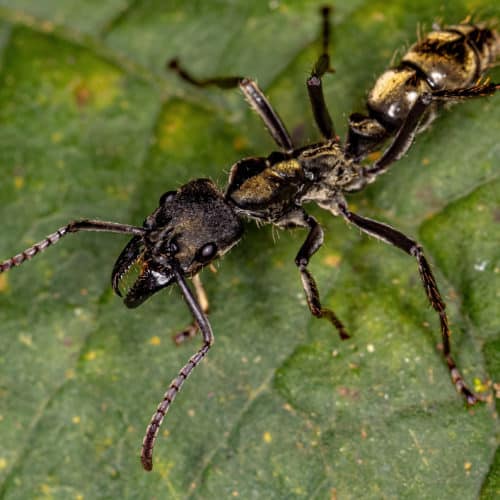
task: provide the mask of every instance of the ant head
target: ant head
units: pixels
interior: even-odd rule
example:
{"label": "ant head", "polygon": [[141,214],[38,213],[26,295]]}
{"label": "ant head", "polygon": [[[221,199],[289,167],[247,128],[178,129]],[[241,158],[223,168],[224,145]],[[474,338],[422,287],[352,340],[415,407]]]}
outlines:
{"label": "ant head", "polygon": [[185,276],[194,276],[205,266],[224,254],[241,238],[243,230],[242,223],[233,210],[224,200],[223,196],[209,179],[197,179],[183,186],[176,191],[169,191],[161,196],[158,207],[144,222],[145,235],[133,237],[118,258],[112,273],[112,283],[114,291],[121,296],[123,281],[133,267],[138,264],[138,275],[133,284],[125,294],[124,302],[127,307],[136,307],[157,291],[175,282],[174,267]]}

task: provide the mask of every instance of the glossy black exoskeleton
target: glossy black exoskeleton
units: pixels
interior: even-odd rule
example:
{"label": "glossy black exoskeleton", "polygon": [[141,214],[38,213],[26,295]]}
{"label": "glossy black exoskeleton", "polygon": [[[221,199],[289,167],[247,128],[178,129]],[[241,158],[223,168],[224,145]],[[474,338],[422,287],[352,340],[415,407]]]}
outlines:
{"label": "glossy black exoskeleton", "polygon": [[473,25],[467,20],[460,24],[442,27],[434,26],[434,30],[421,37],[418,42],[411,46],[403,56],[397,66],[387,70],[379,77],[370,91],[366,103],[368,115],[355,113],[350,116],[346,152],[357,158],[363,158],[378,148],[381,143],[400,129],[410,113],[417,99],[427,93],[439,95],[438,90],[445,96],[447,91],[453,92],[451,99],[436,100],[429,105],[419,122],[417,132],[423,131],[437,116],[444,103],[471,97],[467,89],[474,88],[496,61],[500,52],[500,40],[498,33],[483,23]]}
{"label": "glossy black exoskeleton", "polygon": [[[166,192],[160,199],[158,208],[145,220],[142,227],[94,220],[73,221],[18,255],[0,263],[0,272],[4,272],[43,251],[68,233],[82,231],[98,231],[131,234],[131,239],[119,256],[112,272],[112,286],[117,295],[124,295],[124,304],[130,308],[137,307],[156,292],[174,283],[178,285],[193,316],[193,323],[176,339],[180,342],[200,329],[203,339],[202,346],[188,361],[170,385],[152,418],[144,438],[141,459],[145,470],[151,470],[154,443],[165,414],[185,381],[209,350],[214,338],[207,316],[207,302],[198,274],[201,269],[220,257],[241,239],[243,231],[242,218],[249,218],[283,228],[302,227],[309,232],[295,258],[310,311],[315,317],[327,319],[334,325],[342,339],[349,337],[345,327],[332,310],[322,306],[315,281],[307,267],[310,259],[323,244],[323,230],[317,221],[305,211],[304,205],[312,202],[336,216],[339,215],[362,231],[402,250],[415,259],[427,298],[439,317],[444,355],[454,385],[469,405],[476,404],[477,398],[466,385],[451,354],[449,326],[444,304],[429,264],[420,244],[390,226],[354,213],[348,207],[345,194],[363,188],[407,152],[415,135],[431,121],[442,104],[496,93],[500,85],[478,81],[500,53],[500,37],[496,32],[485,27],[465,23],[435,31],[427,35],[408,51],[399,66],[383,73],[370,93],[368,101],[369,116],[351,115],[347,142],[343,145],[337,136],[323,96],[322,77],[331,70],[329,54],[329,8],[323,8],[323,50],[306,83],[316,123],[323,137],[322,142],[297,148],[279,117],[254,81],[239,77],[196,79],[174,60],[169,64],[183,79],[196,86],[239,87],[268,129],[280,151],[265,157],[246,158],[233,165],[224,194],[208,179],[193,180],[175,191]],[[391,140],[382,155],[370,165],[360,161],[387,139]],[[130,289],[122,285],[134,266],[137,276]],[[192,293],[185,279],[192,277],[196,294]]]}

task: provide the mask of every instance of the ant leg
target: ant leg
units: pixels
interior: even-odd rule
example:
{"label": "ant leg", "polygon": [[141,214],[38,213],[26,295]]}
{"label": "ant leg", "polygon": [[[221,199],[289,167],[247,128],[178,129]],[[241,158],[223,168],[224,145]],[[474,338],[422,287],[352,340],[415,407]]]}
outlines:
{"label": "ant leg", "polygon": [[[200,278],[199,273],[192,278],[192,282],[194,287],[197,300],[204,314],[208,314],[209,310],[209,304],[207,295]],[[180,332],[176,333],[173,337],[174,342],[178,345],[195,336],[198,331],[199,327],[197,322],[195,320]]]}
{"label": "ant leg", "polygon": [[349,117],[348,129],[345,147],[345,152],[346,156],[360,161],[378,148],[380,144],[388,138],[390,133],[386,128],[375,119],[360,113],[352,113]]}
{"label": "ant leg", "polygon": [[190,310],[196,323],[200,328],[203,338],[203,343],[201,347],[187,362],[172,381],[162,400],[158,406],[147,428],[143,441],[141,456],[141,460],[144,470],[151,471],[153,467],[153,450],[159,429],[166,414],[169,409],[171,404],[194,368],[199,364],[213,344],[214,340],[213,332],[207,317],[198,301],[193,295],[186,282],[177,263],[173,262],[172,269],[175,275],[177,283]]}
{"label": "ant leg", "polygon": [[322,306],[317,285],[312,275],[307,268],[310,259],[319,249],[323,243],[324,237],[323,230],[314,217],[308,215],[302,210],[291,213],[276,223],[281,227],[289,228],[296,227],[305,227],[309,228],[308,236],[296,255],[295,263],[299,269],[303,288],[305,293],[308,306],[312,315],[318,318],[324,318],[331,322],[337,330],[341,339],[344,340],[350,337],[343,324],[332,310]]}
{"label": "ant leg", "polygon": [[443,348],[443,355],[446,361],[453,382],[458,392],[462,394],[468,405],[474,405],[478,399],[466,385],[451,354],[450,339],[451,334],[448,323],[448,319],[445,311],[446,305],[441,296],[429,264],[424,255],[421,245],[390,226],[358,215],[348,210],[347,206],[343,204],[337,204],[340,212],[347,222],[354,224],[362,231],[402,250],[416,259],[421,279],[428,299],[432,307],[439,314]]}
{"label": "ant leg", "polygon": [[128,234],[133,234],[137,236],[142,236],[145,229],[125,224],[94,220],[85,220],[72,221],[67,225],[60,228],[55,232],[49,235],[43,240],[37,243],[11,258],[0,263],[0,273],[6,272],[12,268],[20,265],[26,261],[32,258],[36,255],[43,252],[50,246],[56,243],[67,234],[82,231],[105,232]]}
{"label": "ant leg", "polygon": [[420,122],[425,112],[432,103],[442,101],[442,102],[462,100],[477,97],[481,97],[493,95],[496,91],[500,89],[500,84],[490,83],[486,83],[467,88],[451,90],[442,90],[426,93],[419,96],[412,107],[407,117],[392,142],[377,161],[371,166],[364,168],[364,173],[368,178],[373,177],[385,172],[391,164],[400,159],[408,150],[412,144],[415,136],[418,131]]}
{"label": "ant leg", "polygon": [[214,86],[223,89],[232,89],[238,87],[240,83],[245,78],[240,76],[228,77],[216,77],[201,79],[195,77],[180,65],[179,59],[173,57],[167,64],[167,68],[177,73],[181,79],[194,86],[203,88],[205,87]]}
{"label": "ant leg", "polygon": [[215,86],[222,89],[231,89],[239,87],[250,105],[257,113],[265,125],[278,147],[287,152],[293,150],[293,144],[290,135],[287,130],[281,119],[257,84],[251,79],[238,76],[234,77],[216,77],[204,79],[198,79],[194,77],[182,67],[177,59],[173,59],[168,63],[168,67],[179,75],[184,80],[192,85],[199,87]]}
{"label": "ant leg", "polygon": [[330,64],[329,46],[330,36],[330,23],[329,16],[331,11],[330,7],[326,6],[321,9],[321,13],[323,22],[322,27],[322,52],[314,65],[310,76],[306,82],[310,101],[315,121],[321,133],[325,139],[336,139],[334,126],[324,98],[322,83],[322,77],[328,72],[333,74],[334,71]]}

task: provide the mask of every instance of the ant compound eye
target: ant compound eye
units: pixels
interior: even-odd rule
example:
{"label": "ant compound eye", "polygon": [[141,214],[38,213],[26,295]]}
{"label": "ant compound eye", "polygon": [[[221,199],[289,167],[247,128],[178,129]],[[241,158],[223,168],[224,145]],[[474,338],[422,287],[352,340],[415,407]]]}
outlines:
{"label": "ant compound eye", "polygon": [[216,253],[217,249],[217,247],[215,243],[209,243],[205,245],[199,250],[197,257],[198,262],[206,262],[213,258]]}
{"label": "ant compound eye", "polygon": [[171,202],[176,195],[176,191],[169,191],[160,196],[159,205],[161,206],[167,203]]}

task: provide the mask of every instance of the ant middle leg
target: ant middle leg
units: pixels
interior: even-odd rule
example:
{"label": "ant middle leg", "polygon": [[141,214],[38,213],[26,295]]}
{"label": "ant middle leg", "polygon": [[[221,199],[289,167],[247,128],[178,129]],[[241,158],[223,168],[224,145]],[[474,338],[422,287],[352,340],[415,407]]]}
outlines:
{"label": "ant middle leg", "polygon": [[458,392],[462,394],[468,405],[474,405],[478,399],[468,387],[459,371],[451,354],[450,338],[451,334],[445,309],[446,305],[440,293],[430,266],[419,243],[411,239],[404,234],[390,226],[358,215],[350,211],[345,204],[338,203],[338,210],[348,223],[352,223],[362,231],[402,250],[416,259],[421,280],[430,304],[439,316],[443,349],[443,355],[447,364],[453,384]]}
{"label": "ant middle leg", "polygon": [[295,263],[299,269],[303,288],[305,293],[308,306],[312,315],[318,318],[325,318],[333,324],[337,330],[341,339],[344,340],[350,338],[343,324],[337,316],[332,310],[322,306],[317,285],[312,275],[307,268],[310,259],[319,249],[323,243],[324,237],[323,230],[315,218],[307,214],[300,209],[279,220],[276,224],[282,228],[303,227],[309,228],[308,236],[296,255]]}
{"label": "ant middle leg", "polygon": [[214,86],[223,89],[231,89],[239,87],[249,104],[257,113],[280,149],[290,153],[294,148],[293,143],[290,135],[281,119],[255,81],[241,76],[220,77],[216,77],[201,79],[196,78],[180,65],[178,59],[172,59],[168,64],[169,69],[174,71],[185,81],[195,86],[204,88],[205,87]]}
{"label": "ant middle leg", "polygon": [[334,125],[324,97],[322,85],[322,78],[325,74],[334,72],[330,62],[329,46],[330,40],[330,16],[331,8],[326,6],[321,9],[322,21],[322,51],[314,65],[311,74],[306,83],[310,101],[315,121],[323,137],[328,140],[332,139],[336,139]]}

